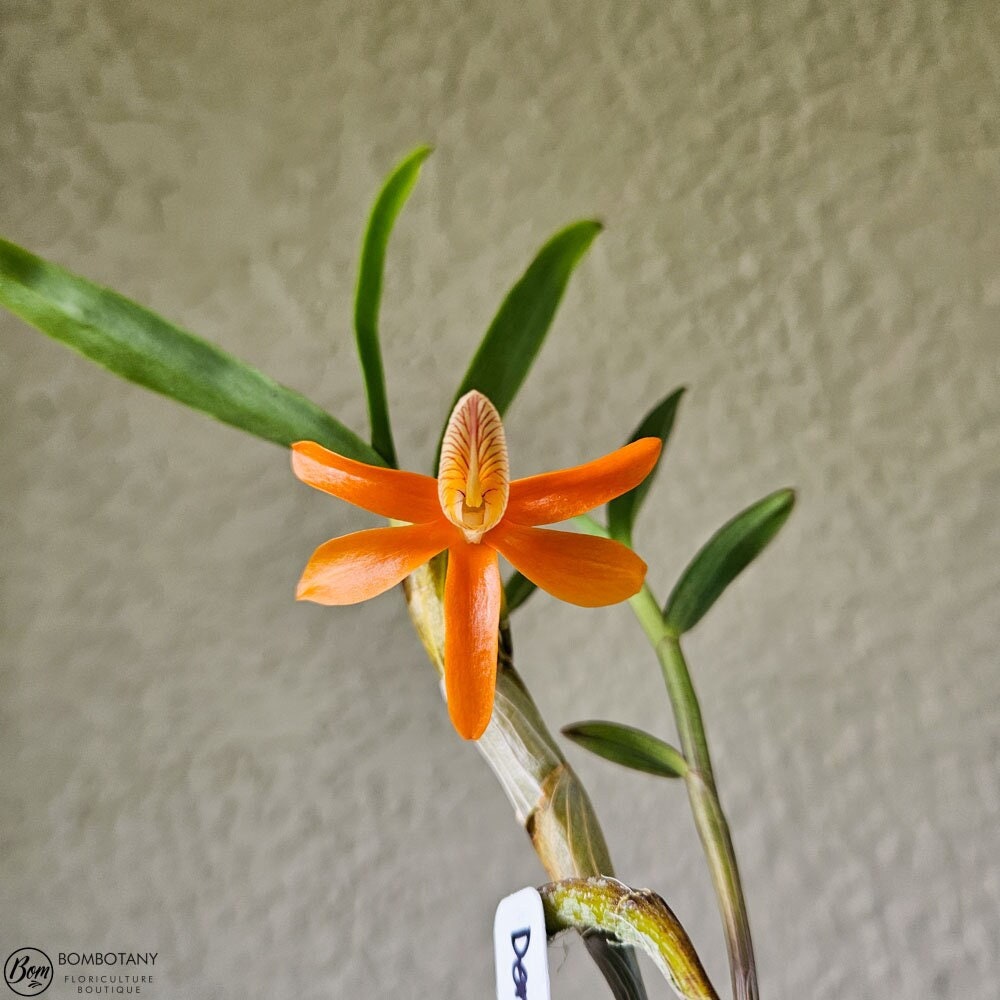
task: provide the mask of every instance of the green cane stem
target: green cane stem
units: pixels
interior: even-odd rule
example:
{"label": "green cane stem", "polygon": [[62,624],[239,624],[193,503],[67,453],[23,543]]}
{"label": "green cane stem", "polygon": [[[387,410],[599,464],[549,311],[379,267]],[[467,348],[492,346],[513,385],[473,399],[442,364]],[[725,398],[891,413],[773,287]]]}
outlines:
{"label": "green cane stem", "polygon": [[735,1000],[758,1000],[756,969],[747,911],[731,834],[719,800],[699,704],[678,637],[664,623],[659,604],[648,587],[644,586],[630,603],[658,658],[675,717],[682,750],[689,766],[685,779],[697,830],[704,849],[722,916]]}

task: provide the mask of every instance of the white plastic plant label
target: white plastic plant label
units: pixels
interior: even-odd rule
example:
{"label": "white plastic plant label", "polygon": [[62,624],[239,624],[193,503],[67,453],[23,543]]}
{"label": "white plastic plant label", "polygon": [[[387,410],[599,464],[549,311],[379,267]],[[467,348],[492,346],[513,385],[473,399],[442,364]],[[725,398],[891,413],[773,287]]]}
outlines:
{"label": "white plastic plant label", "polygon": [[550,993],[544,911],[541,897],[535,888],[529,887],[501,900],[497,908],[494,925],[497,1000],[550,1000]]}

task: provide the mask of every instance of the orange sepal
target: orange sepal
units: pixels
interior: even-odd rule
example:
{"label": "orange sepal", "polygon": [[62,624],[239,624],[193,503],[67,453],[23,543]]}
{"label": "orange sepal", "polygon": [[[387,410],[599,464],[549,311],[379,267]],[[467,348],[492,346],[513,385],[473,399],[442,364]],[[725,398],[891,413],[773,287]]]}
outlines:
{"label": "orange sepal", "polygon": [[446,548],[457,534],[453,527],[442,519],[437,522],[365,530],[330,540],[315,550],[300,579],[296,594],[297,600],[307,600],[326,605],[345,605],[358,603],[383,593]]}
{"label": "orange sepal", "polygon": [[561,600],[586,607],[604,606],[625,600],[639,591],[645,578],[646,564],[631,549],[610,539],[555,530],[514,525],[505,521],[484,538],[484,543],[493,547],[527,578],[541,588]]}
{"label": "orange sepal", "polygon": [[658,438],[643,438],[591,462],[575,467],[516,480],[511,483],[505,520],[531,526],[559,522],[587,512],[634,488],[651,472],[659,456],[662,445]]}
{"label": "orange sepal", "polygon": [[489,723],[493,709],[497,665],[499,616],[502,590],[496,552],[488,546],[460,541],[450,547],[444,595],[445,635],[445,680],[447,703],[451,719],[460,736],[468,740],[479,739]]}
{"label": "orange sepal", "polygon": [[292,444],[292,468],[298,478],[312,487],[322,490],[357,506],[388,518],[415,523],[428,522],[442,516],[438,495],[437,481],[431,477],[410,472],[374,466],[349,459],[310,441],[302,441]]}

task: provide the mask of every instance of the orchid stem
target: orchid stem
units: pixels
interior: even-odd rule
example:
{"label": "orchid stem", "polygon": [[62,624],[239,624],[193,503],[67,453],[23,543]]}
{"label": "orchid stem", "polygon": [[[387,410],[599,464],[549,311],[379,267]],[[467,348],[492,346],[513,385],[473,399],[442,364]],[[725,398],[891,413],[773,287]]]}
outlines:
{"label": "orchid stem", "polygon": [[[666,625],[660,604],[645,584],[630,601],[631,607],[654,649],[660,664],[675,718],[682,751],[689,767],[684,776],[695,823],[706,857],[721,913],[729,960],[734,1000],[758,1000],[757,976],[747,910],[731,835],[719,800],[700,708],[678,635]],[[610,537],[607,529],[588,514],[572,519],[578,528],[589,534]]]}
{"label": "orchid stem", "polygon": [[663,899],[649,890],[634,890],[611,877],[557,880],[539,888],[546,916],[546,928],[550,938],[572,927],[584,933],[597,928],[623,943],[643,950],[651,958],[677,995],[685,1000],[718,1000],[718,996],[711,984],[686,932]]}
{"label": "orchid stem", "polygon": [[682,750],[689,766],[685,779],[697,830],[703,846],[719,904],[724,928],[735,1000],[758,1000],[758,990],[755,963],[748,915],[730,831],[718,797],[700,708],[678,636],[665,625],[659,604],[648,587],[644,587],[629,603],[654,648],[659,661],[675,717]]}

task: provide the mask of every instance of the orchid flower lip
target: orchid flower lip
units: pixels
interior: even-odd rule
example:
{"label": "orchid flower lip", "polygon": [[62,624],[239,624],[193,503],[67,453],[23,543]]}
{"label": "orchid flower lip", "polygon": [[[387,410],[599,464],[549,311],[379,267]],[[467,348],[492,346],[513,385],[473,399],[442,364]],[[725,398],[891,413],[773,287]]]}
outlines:
{"label": "orchid flower lip", "polygon": [[462,531],[467,541],[477,545],[486,533],[500,522],[506,510],[509,496],[509,461],[504,430],[499,413],[486,396],[473,389],[458,400],[449,419],[443,439],[438,478],[438,494],[442,510],[446,518]]}

